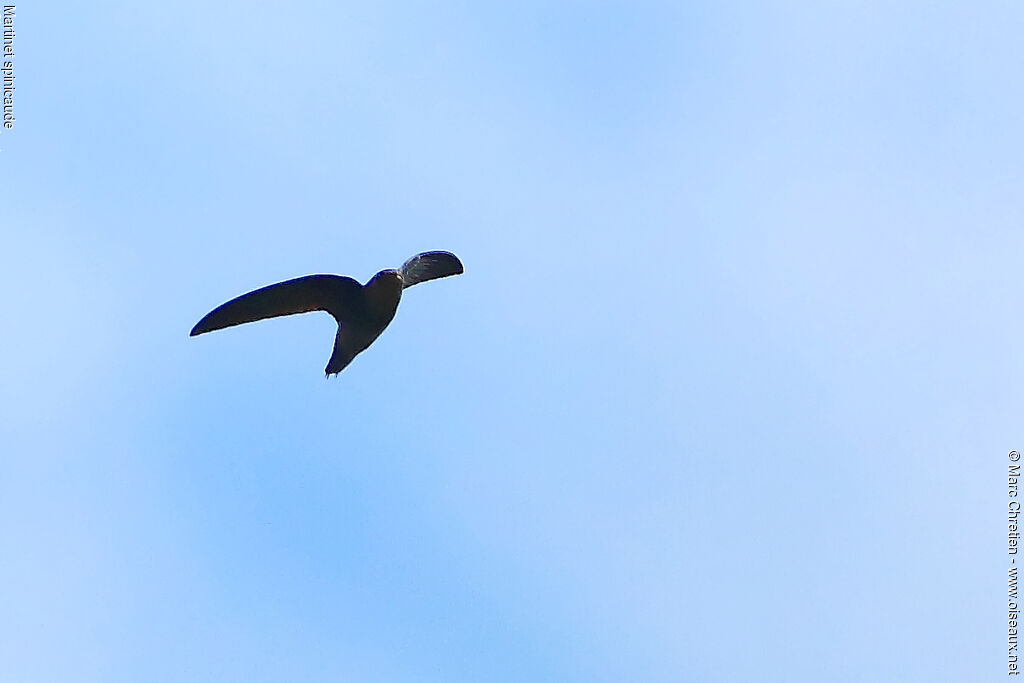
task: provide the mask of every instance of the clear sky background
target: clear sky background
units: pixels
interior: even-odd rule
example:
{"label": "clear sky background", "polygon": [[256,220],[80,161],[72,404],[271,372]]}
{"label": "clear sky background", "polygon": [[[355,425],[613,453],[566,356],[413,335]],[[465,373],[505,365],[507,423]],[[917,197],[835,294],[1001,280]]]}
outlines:
{"label": "clear sky background", "polygon": [[[1024,446],[1024,205],[1024,9],[1020,3],[911,2],[213,3],[27,3],[16,8],[16,127],[0,137],[0,680],[20,683],[207,681],[964,681],[1006,677],[1006,452]],[[392,327],[335,380],[323,379],[335,327],[327,314],[291,317],[189,338],[190,327],[213,306],[258,286],[318,271],[367,278],[429,248],[457,252],[467,273],[407,290]]]}

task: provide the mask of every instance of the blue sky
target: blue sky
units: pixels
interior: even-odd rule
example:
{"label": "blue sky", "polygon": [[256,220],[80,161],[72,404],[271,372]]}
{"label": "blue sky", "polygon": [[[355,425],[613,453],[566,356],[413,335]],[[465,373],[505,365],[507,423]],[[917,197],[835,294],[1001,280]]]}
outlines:
{"label": "blue sky", "polygon": [[[961,681],[1005,674],[1005,452],[1022,446],[1022,229],[1024,12],[1019,3],[508,3],[185,3],[30,3],[16,10],[16,128],[0,132],[0,286],[6,294],[0,332],[0,678],[6,681]],[[389,330],[334,381],[323,380],[335,325],[327,315],[295,316],[189,339],[189,328],[214,305],[261,285],[320,271],[366,278],[424,249],[451,249],[465,261],[466,275],[409,289]]]}

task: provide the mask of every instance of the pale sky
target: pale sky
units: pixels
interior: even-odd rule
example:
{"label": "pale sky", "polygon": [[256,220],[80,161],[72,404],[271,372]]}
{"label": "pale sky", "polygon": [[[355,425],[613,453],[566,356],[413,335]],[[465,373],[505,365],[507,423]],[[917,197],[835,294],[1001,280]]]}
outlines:
{"label": "pale sky", "polygon": [[[16,126],[0,133],[0,522],[0,680],[16,682],[305,681],[987,681],[1006,674],[1006,451],[1022,448],[1024,181],[1024,8],[1018,3],[460,3],[185,3],[30,3],[16,7]],[[326,313],[275,319],[189,339],[189,329],[211,308],[252,288],[315,272],[367,278],[432,248],[458,253],[467,273],[407,290],[392,326],[335,380],[323,379],[335,325]]]}

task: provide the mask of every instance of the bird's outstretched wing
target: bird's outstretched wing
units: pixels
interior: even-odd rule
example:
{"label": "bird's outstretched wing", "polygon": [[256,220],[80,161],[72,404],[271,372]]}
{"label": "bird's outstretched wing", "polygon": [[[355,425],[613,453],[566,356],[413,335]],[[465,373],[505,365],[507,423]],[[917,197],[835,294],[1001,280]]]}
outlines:
{"label": "bird's outstretched wing", "polygon": [[267,286],[240,296],[216,308],[201,319],[191,331],[190,337],[232,326],[273,317],[316,311],[326,311],[340,321],[358,311],[362,300],[362,286],[352,278],[334,275],[317,274],[298,278]]}
{"label": "bird's outstretched wing", "polygon": [[463,263],[453,254],[445,251],[432,251],[418,254],[407,260],[400,269],[404,288],[423,282],[440,278],[464,273]]}

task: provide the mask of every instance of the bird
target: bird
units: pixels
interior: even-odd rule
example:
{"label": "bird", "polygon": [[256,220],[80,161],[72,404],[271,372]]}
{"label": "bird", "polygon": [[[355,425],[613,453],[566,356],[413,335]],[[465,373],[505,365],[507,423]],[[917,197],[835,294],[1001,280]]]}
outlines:
{"label": "bird", "polygon": [[332,354],[325,369],[325,376],[337,375],[374,342],[394,318],[404,289],[423,282],[464,273],[463,263],[453,254],[446,251],[427,251],[411,257],[398,269],[386,269],[376,273],[364,286],[351,277],[328,274],[314,274],[277,283],[241,295],[217,307],[204,316],[190,331],[191,337],[233,326],[269,318],[316,311],[325,311],[334,317],[338,325]]}

